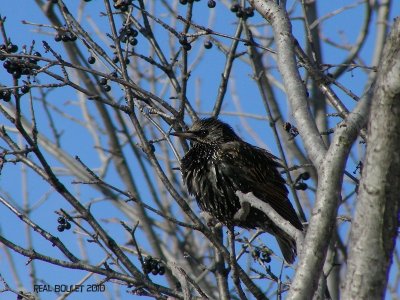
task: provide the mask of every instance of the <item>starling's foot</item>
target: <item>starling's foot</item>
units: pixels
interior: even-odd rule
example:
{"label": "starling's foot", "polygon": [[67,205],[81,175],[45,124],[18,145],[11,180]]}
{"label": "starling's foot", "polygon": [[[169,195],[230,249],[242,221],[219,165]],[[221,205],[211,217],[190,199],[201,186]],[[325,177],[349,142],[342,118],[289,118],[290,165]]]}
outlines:
{"label": "starling's foot", "polygon": [[233,218],[235,222],[239,222],[244,221],[246,220],[250,211],[251,206],[250,205],[248,202],[241,202],[241,207],[235,214]]}

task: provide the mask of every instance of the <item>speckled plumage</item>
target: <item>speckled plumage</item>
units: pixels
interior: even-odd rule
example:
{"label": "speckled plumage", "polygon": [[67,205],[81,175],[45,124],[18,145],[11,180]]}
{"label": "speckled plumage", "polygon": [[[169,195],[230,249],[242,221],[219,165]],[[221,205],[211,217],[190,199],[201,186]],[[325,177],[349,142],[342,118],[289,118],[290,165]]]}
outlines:
{"label": "speckled plumage", "polygon": [[270,204],[272,208],[299,230],[304,229],[288,198],[288,192],[284,180],[277,169],[280,165],[275,157],[267,151],[249,144],[242,140],[233,130],[230,126],[214,118],[198,120],[188,131],[174,134],[189,139],[194,143],[192,147],[181,160],[181,168],[183,179],[190,194],[194,195],[200,208],[210,214],[219,221],[227,225],[239,226],[245,228],[262,228],[276,237],[285,259],[288,263],[292,263],[296,255],[296,243],[290,237],[276,226],[267,216],[253,207],[243,221],[233,218],[240,208],[240,202],[235,192],[239,190],[244,193],[252,192],[258,198]]}

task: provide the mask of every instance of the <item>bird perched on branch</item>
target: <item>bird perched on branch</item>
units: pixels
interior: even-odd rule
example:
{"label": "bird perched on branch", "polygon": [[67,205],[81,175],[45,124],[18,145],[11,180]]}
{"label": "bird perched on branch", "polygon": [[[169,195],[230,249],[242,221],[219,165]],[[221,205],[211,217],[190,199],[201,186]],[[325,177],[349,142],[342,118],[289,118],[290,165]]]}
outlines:
{"label": "bird perched on branch", "polygon": [[267,151],[252,145],[242,140],[229,125],[215,118],[207,118],[196,121],[188,131],[171,133],[173,135],[190,140],[193,146],[181,160],[181,170],[184,182],[190,194],[194,195],[200,208],[228,227],[237,226],[250,229],[261,228],[275,236],[286,262],[293,263],[297,254],[295,241],[275,224],[261,211],[251,206],[245,217],[237,218],[237,214],[241,208],[241,204],[235,192],[240,191],[244,193],[252,192],[257,198],[267,203],[281,216],[299,230],[304,229],[293,207],[288,198],[288,191],[285,185],[285,181],[280,174],[277,168],[281,166],[276,157]]}

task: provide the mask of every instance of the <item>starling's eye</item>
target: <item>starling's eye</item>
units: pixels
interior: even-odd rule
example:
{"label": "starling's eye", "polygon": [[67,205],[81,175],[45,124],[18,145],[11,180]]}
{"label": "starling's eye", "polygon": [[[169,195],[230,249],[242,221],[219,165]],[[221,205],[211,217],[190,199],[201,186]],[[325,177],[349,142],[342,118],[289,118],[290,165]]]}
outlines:
{"label": "starling's eye", "polygon": [[208,135],[208,130],[199,130],[198,132],[197,130],[197,135],[200,137],[204,137]]}

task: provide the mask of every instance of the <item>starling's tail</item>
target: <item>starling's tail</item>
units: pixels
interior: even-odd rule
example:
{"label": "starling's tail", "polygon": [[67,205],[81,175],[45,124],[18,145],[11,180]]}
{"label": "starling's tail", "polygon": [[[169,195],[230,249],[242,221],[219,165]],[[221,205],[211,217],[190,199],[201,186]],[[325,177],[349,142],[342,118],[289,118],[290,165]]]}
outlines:
{"label": "starling's tail", "polygon": [[293,239],[287,234],[282,230],[276,227],[272,229],[275,236],[284,258],[286,262],[290,264],[294,263],[296,255],[297,255],[297,249],[295,240]]}

